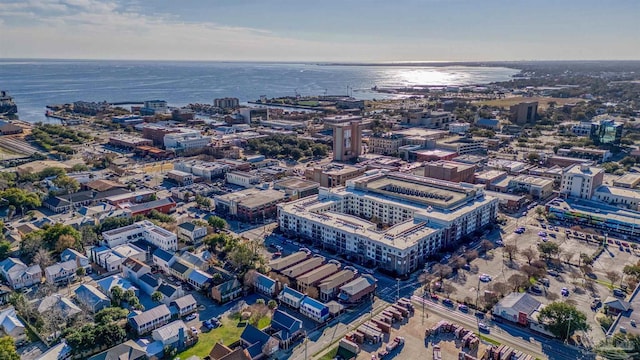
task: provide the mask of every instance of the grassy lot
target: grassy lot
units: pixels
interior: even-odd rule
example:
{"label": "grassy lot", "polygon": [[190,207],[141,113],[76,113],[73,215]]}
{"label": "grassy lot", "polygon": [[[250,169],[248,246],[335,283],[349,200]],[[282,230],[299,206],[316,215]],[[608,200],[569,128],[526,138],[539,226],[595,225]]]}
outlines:
{"label": "grassy lot", "polygon": [[308,100],[310,101],[299,101],[298,100],[297,105],[304,106],[310,106],[314,107],[319,105],[318,101]]}
{"label": "grassy lot", "polygon": [[[198,342],[192,347],[177,355],[181,359],[186,359],[191,356],[196,355],[202,358],[208,355],[213,347],[213,345],[221,340],[224,345],[229,345],[239,340],[241,334],[248,322],[240,321],[240,317],[236,316],[234,317],[224,317],[222,320],[223,326],[219,327],[208,332],[200,333]],[[270,316],[266,316],[258,320],[258,328],[262,329],[263,328],[270,324]]]}
{"label": "grassy lot", "polygon": [[336,347],[332,349],[319,359],[320,360],[331,360],[335,358],[337,354],[339,348],[336,345]]}
{"label": "grassy lot", "polygon": [[584,101],[583,99],[575,98],[563,98],[541,97],[508,97],[508,98],[492,100],[480,101],[474,103],[479,106],[486,105],[507,108],[513,105],[517,104],[521,102],[529,102],[538,101],[540,108],[544,108],[548,107],[548,103],[553,101],[558,106],[562,106],[569,103],[576,103],[580,101]]}

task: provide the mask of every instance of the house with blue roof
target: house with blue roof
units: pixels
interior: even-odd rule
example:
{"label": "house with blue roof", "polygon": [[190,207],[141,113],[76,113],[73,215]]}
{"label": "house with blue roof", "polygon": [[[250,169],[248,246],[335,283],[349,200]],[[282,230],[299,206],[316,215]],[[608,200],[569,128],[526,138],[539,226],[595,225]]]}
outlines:
{"label": "house with blue roof", "polygon": [[163,295],[162,302],[165,304],[169,304],[173,301],[183,296],[184,296],[184,292],[181,287],[176,286],[167,283],[163,283],[158,287],[157,291]]}
{"label": "house with blue roof", "polygon": [[276,296],[277,288],[277,281],[263,274],[256,272],[256,275],[253,284],[255,291],[270,297]]}
{"label": "house with blue roof", "polygon": [[169,273],[169,268],[174,260],[174,254],[168,252],[159,248],[154,251],[152,256],[154,265],[155,265],[162,271],[167,274]]}
{"label": "house with blue roof", "polygon": [[186,282],[198,290],[201,290],[205,288],[210,285],[212,280],[212,276],[205,272],[198,269],[191,269],[188,273],[186,278]]}
{"label": "house with blue roof", "polygon": [[252,360],[258,360],[270,356],[279,350],[279,344],[278,340],[253,326],[249,324],[245,328],[240,337],[243,347],[250,356]]}
{"label": "house with blue roof", "polygon": [[281,310],[276,310],[272,317],[270,328],[274,337],[278,339],[280,348],[284,349],[288,349],[293,342],[303,333],[303,325],[302,321],[292,316]]}
{"label": "house with blue roof", "polygon": [[283,289],[278,296],[278,300],[279,300],[286,305],[295,309],[299,309],[302,301],[306,296],[306,295],[299,292],[285,285]]}
{"label": "house with blue roof", "polygon": [[109,298],[92,285],[87,284],[83,284],[74,291],[76,296],[76,300],[85,307],[89,309],[94,313],[96,313],[101,310],[107,307],[111,306],[111,302]]}
{"label": "house with blue roof", "polygon": [[137,284],[144,293],[151,295],[156,291],[161,284],[161,280],[155,275],[150,273],[146,273],[139,278]]}
{"label": "house with blue roof", "polygon": [[328,318],[330,314],[328,306],[310,297],[306,296],[300,303],[300,307],[299,309],[300,313],[318,322],[325,322]]}

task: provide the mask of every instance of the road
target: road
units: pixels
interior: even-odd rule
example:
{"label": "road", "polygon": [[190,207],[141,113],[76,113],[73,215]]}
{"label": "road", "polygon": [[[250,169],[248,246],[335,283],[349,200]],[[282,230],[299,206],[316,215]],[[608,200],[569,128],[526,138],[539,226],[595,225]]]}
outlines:
{"label": "road", "polygon": [[[534,356],[538,358],[544,358],[564,360],[594,359],[596,357],[592,354],[586,354],[574,348],[565,345],[556,340],[546,338],[536,334],[504,323],[496,324],[487,319],[481,321],[491,327],[491,332],[487,336],[513,348]],[[479,319],[472,315],[463,313],[435,302],[428,299],[425,300],[418,296],[413,296],[412,301],[417,304],[416,310],[422,308],[423,301],[428,308],[438,316],[450,321],[452,321],[479,332],[478,327]]]}
{"label": "road", "polygon": [[314,358],[315,353],[319,357],[323,351],[331,348],[330,345],[344,337],[348,332],[352,331],[361,324],[367,321],[373,316],[379,313],[390,304],[381,300],[376,300],[372,306],[367,305],[359,307],[350,313],[346,313],[342,315],[330,322],[324,327],[312,333],[308,334],[308,342],[299,344],[292,352],[291,355],[286,357],[287,359],[298,360],[302,360]]}

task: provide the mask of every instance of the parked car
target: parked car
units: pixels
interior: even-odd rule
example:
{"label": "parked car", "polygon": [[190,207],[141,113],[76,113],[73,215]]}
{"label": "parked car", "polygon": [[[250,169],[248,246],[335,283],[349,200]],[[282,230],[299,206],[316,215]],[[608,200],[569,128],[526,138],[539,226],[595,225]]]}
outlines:
{"label": "parked car", "polygon": [[184,318],[186,321],[190,321],[195,319],[198,316],[195,314],[192,314],[188,315]]}
{"label": "parked car", "polygon": [[453,301],[450,299],[443,299],[443,304],[449,307],[453,307],[454,305]]}
{"label": "parked car", "polygon": [[564,286],[561,290],[561,295],[565,297],[568,297],[570,293],[568,289],[565,287]]}
{"label": "parked car", "polygon": [[197,330],[198,329],[192,326],[190,329],[193,334],[196,335],[200,332]]}
{"label": "parked car", "polygon": [[458,307],[459,310],[466,313],[467,311],[468,313],[469,309],[467,305],[462,304],[461,303]]}
{"label": "parked car", "polygon": [[490,275],[486,274],[481,274],[483,275],[480,275],[479,279],[481,280],[479,281],[486,282],[490,282],[492,279]]}

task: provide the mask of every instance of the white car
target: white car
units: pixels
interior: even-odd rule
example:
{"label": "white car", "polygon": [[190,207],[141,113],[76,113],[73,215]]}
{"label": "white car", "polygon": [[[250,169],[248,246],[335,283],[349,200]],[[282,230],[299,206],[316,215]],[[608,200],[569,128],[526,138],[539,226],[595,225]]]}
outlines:
{"label": "white car", "polygon": [[198,334],[198,330],[194,327],[191,327],[190,329],[193,334],[196,335]]}
{"label": "white car", "polygon": [[196,314],[191,314],[185,317],[185,319],[186,321],[190,321],[196,318],[197,317]]}
{"label": "white car", "polygon": [[483,275],[480,275],[479,279],[481,280],[479,281],[486,282],[490,282],[492,280],[491,276],[486,274],[481,274]]}

